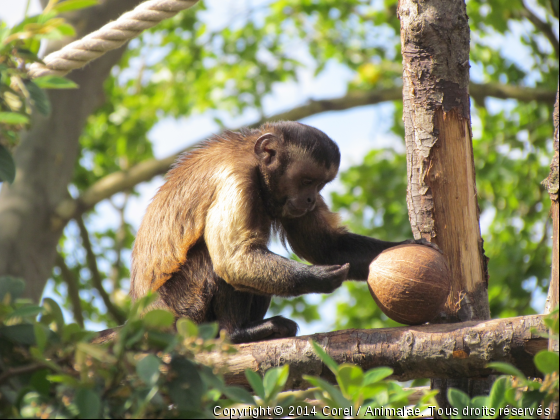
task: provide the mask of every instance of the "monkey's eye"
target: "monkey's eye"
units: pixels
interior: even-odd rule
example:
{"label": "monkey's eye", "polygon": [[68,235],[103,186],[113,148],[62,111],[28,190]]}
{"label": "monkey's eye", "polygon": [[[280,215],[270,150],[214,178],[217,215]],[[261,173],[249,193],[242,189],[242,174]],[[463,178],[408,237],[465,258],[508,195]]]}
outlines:
{"label": "monkey's eye", "polygon": [[311,185],[313,182],[313,180],[311,179],[306,178],[301,181],[301,183],[302,185],[307,186]]}

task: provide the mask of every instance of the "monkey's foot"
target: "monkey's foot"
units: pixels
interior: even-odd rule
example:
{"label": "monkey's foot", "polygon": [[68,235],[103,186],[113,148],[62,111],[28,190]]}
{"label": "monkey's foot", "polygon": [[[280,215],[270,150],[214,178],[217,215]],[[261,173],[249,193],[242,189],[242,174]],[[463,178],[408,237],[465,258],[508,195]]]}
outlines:
{"label": "monkey's foot", "polygon": [[235,344],[259,341],[282,338],[293,337],[297,334],[298,326],[295,322],[281,316],[277,316],[263,320],[250,323],[243,327],[237,329],[229,334],[231,342]]}

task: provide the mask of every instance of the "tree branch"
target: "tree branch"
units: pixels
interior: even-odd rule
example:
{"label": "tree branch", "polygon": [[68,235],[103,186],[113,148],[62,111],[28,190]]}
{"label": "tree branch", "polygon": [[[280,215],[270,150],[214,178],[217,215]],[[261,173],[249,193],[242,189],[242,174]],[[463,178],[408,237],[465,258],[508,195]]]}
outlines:
{"label": "tree branch", "polygon": [[75,321],[80,325],[80,327],[84,328],[84,320],[82,311],[83,311],[79,294],[79,289],[78,280],[67,265],[64,258],[61,254],[57,254],[56,261],[56,265],[60,268],[62,277],[67,285],[68,291],[68,295],[72,304],[72,307]]}
{"label": "tree branch", "polygon": [[[63,200],[57,207],[52,223],[53,229],[60,229],[71,219],[91,209],[98,203],[117,193],[133,188],[139,183],[148,181],[158,175],[165,174],[180,154],[192,149],[194,145],[179,152],[162,159],[153,159],[142,162],[126,170],[113,173],[106,176],[98,181],[85,191],[79,198]],[[252,126],[257,126],[266,121],[289,120],[298,120],[324,112],[344,110],[360,106],[371,105],[387,101],[402,100],[402,88],[396,87],[366,92],[362,91],[351,92],[344,96],[338,98],[319,100],[311,100],[306,104],[288,111],[274,115],[263,120],[255,122]],[[514,99],[524,102],[535,100],[541,102],[555,103],[555,92],[540,88],[531,88],[503,85],[495,83],[481,84],[470,83],[470,94],[478,101],[483,101],[486,97],[490,96],[502,99]]]}
{"label": "tree branch", "polygon": [[222,354],[201,354],[196,357],[197,361],[219,368],[227,367],[226,381],[230,384],[248,386],[244,372],[247,367],[262,373],[272,367],[290,364],[290,374],[286,389],[305,389],[310,386],[302,378],[303,374],[316,375],[330,381],[334,379],[331,371],[323,364],[315,353],[309,341],[314,339],[338,363],[354,363],[366,370],[381,366],[388,366],[394,369],[393,379],[404,381],[417,378],[435,377],[444,378],[467,377],[482,377],[492,374],[492,370],[486,367],[489,362],[500,361],[512,363],[528,376],[540,376],[533,363],[533,355],[547,347],[548,340],[540,335],[548,332],[540,315],[484,321],[472,321],[454,324],[442,324],[363,330],[346,330],[307,336],[237,345],[237,353],[226,356]]}
{"label": "tree branch", "polygon": [[0,375],[0,384],[4,383],[7,380],[12,377],[24,374],[31,373],[35,372],[40,370],[49,368],[49,365],[40,362],[38,363],[32,364],[10,369]]}
{"label": "tree branch", "polygon": [[102,284],[102,279],[97,264],[95,255],[93,251],[88,232],[82,217],[81,215],[75,218],[80,230],[80,234],[82,239],[82,244],[86,252],[87,265],[91,274],[91,281],[99,293],[106,307],[108,312],[118,324],[123,324],[126,320],[126,316],[122,313],[120,309],[113,304],[108,294],[105,290]]}
{"label": "tree branch", "polygon": [[540,19],[527,5],[524,0],[522,2],[524,9],[521,11],[521,15],[526,18],[548,39],[555,51],[556,56],[559,57],[560,55],[560,47],[559,42],[551,26],[547,22]]}

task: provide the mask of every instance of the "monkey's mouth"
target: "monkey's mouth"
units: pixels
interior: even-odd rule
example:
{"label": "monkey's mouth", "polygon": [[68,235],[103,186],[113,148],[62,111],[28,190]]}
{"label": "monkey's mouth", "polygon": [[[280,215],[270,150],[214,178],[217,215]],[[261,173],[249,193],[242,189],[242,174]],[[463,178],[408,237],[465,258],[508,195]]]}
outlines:
{"label": "monkey's mouth", "polygon": [[309,209],[300,209],[296,207],[289,201],[288,200],[284,208],[284,215],[285,217],[296,218],[301,217],[307,213]]}

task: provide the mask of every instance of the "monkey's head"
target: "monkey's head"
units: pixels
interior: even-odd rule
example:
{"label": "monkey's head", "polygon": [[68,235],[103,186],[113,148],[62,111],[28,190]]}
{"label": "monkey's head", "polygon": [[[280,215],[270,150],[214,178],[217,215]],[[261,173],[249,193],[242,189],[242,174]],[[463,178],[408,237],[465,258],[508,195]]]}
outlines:
{"label": "monkey's head", "polygon": [[263,125],[260,129],[260,135],[255,142],[254,150],[259,162],[259,168],[265,192],[265,200],[267,208],[273,217],[283,217],[292,218],[301,217],[315,208],[317,197],[325,184],[333,180],[338,171],[340,160],[340,153],[337,144],[320,130],[297,122],[277,122]]}

